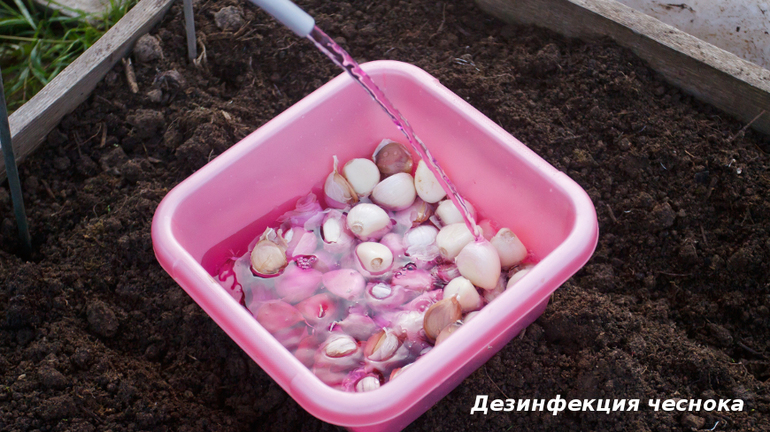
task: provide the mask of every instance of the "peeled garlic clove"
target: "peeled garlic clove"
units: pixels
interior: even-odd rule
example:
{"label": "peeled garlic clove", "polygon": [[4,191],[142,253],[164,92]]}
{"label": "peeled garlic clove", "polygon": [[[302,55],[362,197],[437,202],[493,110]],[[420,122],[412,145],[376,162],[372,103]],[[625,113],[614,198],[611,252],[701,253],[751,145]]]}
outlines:
{"label": "peeled garlic clove", "polygon": [[446,196],[446,193],[437,179],[424,161],[420,160],[415,172],[414,185],[418,196],[427,203],[434,203],[438,202]]}
{"label": "peeled garlic clove", "polygon": [[509,228],[502,228],[497,233],[490,241],[497,251],[503,268],[508,268],[517,264],[526,258],[528,253],[526,248],[518,237]]}
{"label": "peeled garlic clove", "polygon": [[374,242],[362,242],[356,248],[356,255],[363,268],[374,275],[381,274],[390,269],[393,262],[393,255],[390,249],[386,246],[382,244]]}
{"label": "peeled garlic clove", "polygon": [[331,209],[325,217],[321,227],[321,236],[323,240],[323,246],[325,250],[331,253],[345,253],[351,249],[355,240],[354,236],[347,227],[346,216],[338,210]]}
{"label": "peeled garlic clove", "polygon": [[333,386],[341,384],[347,378],[349,371],[360,366],[363,359],[363,351],[361,345],[351,336],[334,332],[327,339],[318,350],[314,357],[314,363],[312,372],[324,382]]}
{"label": "peeled garlic clove", "polygon": [[384,139],[375,150],[373,156],[373,160],[381,173],[385,176],[389,176],[400,172],[411,173],[413,165],[413,160],[411,154],[407,148],[401,144],[387,139]]}
{"label": "peeled garlic clove", "polygon": [[460,304],[454,296],[450,298],[446,298],[432,305],[425,313],[423,326],[426,335],[431,341],[435,341],[439,334],[444,328],[461,319],[462,315],[462,309]]}
{"label": "peeled garlic clove", "polygon": [[353,188],[359,197],[364,197],[368,196],[380,181],[380,173],[376,164],[369,159],[361,158],[357,158],[349,161],[345,164],[342,170],[342,174]]}
{"label": "peeled garlic clove", "polygon": [[501,273],[501,269],[500,260],[494,247],[489,241],[484,240],[482,241],[472,241],[465,246],[456,257],[455,262],[461,275],[471,281],[476,286],[488,290],[494,289],[497,283]]}
{"label": "peeled garlic clove", "polygon": [[474,237],[468,228],[464,223],[454,223],[456,224],[447,225],[441,228],[436,237],[436,244],[439,249],[440,256],[446,260],[450,261],[454,259],[466,245],[474,241]]}
{"label": "peeled garlic clove", "polygon": [[446,327],[440,332],[435,341],[434,346],[437,346],[462,326],[462,322],[457,321],[451,324]]}
{"label": "peeled garlic clove", "polygon": [[473,284],[466,278],[461,276],[450,281],[444,288],[443,298],[456,297],[462,308],[463,312],[469,312],[480,308],[483,304],[481,297]]}
{"label": "peeled garlic clove", "polygon": [[330,207],[342,209],[347,208],[358,202],[358,196],[353,187],[338,171],[338,159],[334,155],[334,168],[327,178],[324,185],[324,191],[326,198],[326,204]]}
{"label": "peeled garlic clove", "polygon": [[252,251],[250,256],[251,268],[253,272],[260,276],[273,276],[279,274],[288,263],[286,252],[287,246],[285,241],[273,228],[267,228]]}
{"label": "peeled garlic clove", "polygon": [[296,303],[311,296],[320,287],[323,274],[319,271],[312,268],[302,268],[293,263],[286,268],[281,276],[276,279],[275,286],[276,293],[285,301],[292,303]]}
{"label": "peeled garlic clove", "polygon": [[376,240],[381,238],[390,231],[393,225],[392,221],[387,212],[377,205],[369,203],[359,203],[349,211],[346,220],[347,226],[354,235],[360,239],[365,241]]}
{"label": "peeled garlic clove", "polygon": [[347,300],[352,300],[360,297],[363,292],[366,285],[365,278],[358,271],[350,269],[340,269],[328,272],[323,275],[322,280],[323,285],[332,293]]}
{"label": "peeled garlic clove", "polygon": [[370,197],[373,202],[388,210],[396,211],[403,210],[410,207],[415,202],[416,195],[414,179],[409,173],[397,173],[379,182],[372,191]]}
{"label": "peeled garlic clove", "polygon": [[[435,214],[443,225],[448,225],[456,223],[464,223],[464,219],[462,214],[455,204],[451,200],[447,199],[439,203],[436,209]],[[476,216],[476,212],[473,206],[466,200],[465,203],[471,216],[475,220]]]}
{"label": "peeled garlic clove", "polygon": [[507,283],[506,288],[510,288],[512,286],[517,282],[522,279],[525,275],[529,273],[531,269],[531,267],[527,266],[517,271],[510,276],[510,278]]}

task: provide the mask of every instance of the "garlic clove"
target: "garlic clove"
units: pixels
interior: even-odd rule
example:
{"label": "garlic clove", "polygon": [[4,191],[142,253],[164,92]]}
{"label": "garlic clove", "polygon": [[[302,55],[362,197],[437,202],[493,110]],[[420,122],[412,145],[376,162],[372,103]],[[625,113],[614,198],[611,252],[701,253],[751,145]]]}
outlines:
{"label": "garlic clove", "polygon": [[367,203],[359,203],[350,210],[346,218],[346,222],[347,226],[354,235],[362,240],[367,241],[380,239],[392,229],[393,223],[387,212],[375,204]]}
{"label": "garlic clove", "polygon": [[339,337],[332,337],[323,347],[323,354],[332,358],[339,358],[353,354],[358,350],[359,346],[357,342],[352,337],[340,335]]}
{"label": "garlic clove", "polygon": [[444,288],[443,298],[456,297],[462,308],[463,312],[469,312],[480,308],[483,304],[483,300],[473,284],[466,278],[461,276],[454,279],[447,284]]}
{"label": "garlic clove", "polygon": [[452,323],[441,330],[435,341],[434,346],[438,346],[440,344],[448,337],[456,331],[462,326],[462,322],[458,321]]}
{"label": "garlic clove", "polygon": [[409,173],[397,173],[379,182],[372,191],[370,198],[376,204],[387,210],[396,211],[407,209],[413,204],[417,196],[416,193],[414,179]]}
{"label": "garlic clove", "polygon": [[340,269],[326,272],[322,278],[322,282],[328,291],[340,297],[348,300],[352,300],[360,297],[364,290],[366,283],[364,276],[355,270],[349,269]]}
{"label": "garlic clove", "polygon": [[334,327],[351,336],[360,341],[367,340],[369,337],[380,329],[378,325],[369,316],[358,313],[351,313],[341,321],[335,323]]}
{"label": "garlic clove", "polygon": [[387,234],[380,239],[380,243],[388,247],[391,251],[395,260],[399,258],[404,256],[405,252],[405,248],[402,239],[401,235],[393,232]]}
{"label": "garlic clove", "polygon": [[273,334],[285,329],[291,328],[304,321],[302,314],[293,306],[281,300],[273,300],[262,303],[257,309],[254,315],[258,322],[269,332]]}
{"label": "garlic clove", "polygon": [[477,223],[477,226],[482,230],[482,234],[488,241],[494,236],[497,231],[493,224],[490,220],[485,219]]}
{"label": "garlic clove", "polygon": [[436,239],[436,244],[439,249],[440,256],[449,262],[454,259],[466,245],[474,241],[474,237],[468,228],[464,223],[454,223],[456,224],[447,225],[441,228],[438,233]]}
{"label": "garlic clove", "polygon": [[358,196],[353,187],[338,171],[338,160],[336,156],[333,156],[334,164],[333,172],[327,176],[324,186],[324,190],[327,206],[334,208],[344,209],[356,204],[358,201]]}
{"label": "garlic clove", "polygon": [[383,361],[393,357],[393,356],[401,345],[401,341],[396,334],[391,330],[385,329],[371,336],[364,347],[364,354],[367,359],[374,361]]}
{"label": "garlic clove", "polygon": [[330,294],[322,293],[307,298],[298,303],[296,307],[303,316],[306,322],[312,327],[319,329],[331,323],[336,317],[339,309],[335,300]]}
{"label": "garlic clove", "polygon": [[524,266],[524,267],[513,273],[507,283],[506,288],[506,289],[509,288],[529,273],[531,269],[531,266]]}
{"label": "garlic clove", "polygon": [[414,264],[410,263],[402,267],[395,272],[391,280],[392,284],[401,286],[408,290],[422,292],[431,290],[435,282],[433,276],[427,271],[422,269],[418,269]]}
{"label": "garlic clove", "polygon": [[490,241],[497,251],[500,258],[501,266],[504,268],[509,268],[519,263],[526,258],[528,253],[526,248],[514,232],[507,228],[502,228],[497,233]]}
{"label": "garlic clove", "polygon": [[[451,200],[447,199],[440,202],[437,207],[435,213],[442,225],[448,225],[456,223],[464,223],[464,219],[462,214],[455,204]],[[476,215],[475,208],[466,199],[465,203],[471,216],[475,221]]]}
{"label": "garlic clove", "polygon": [[321,284],[323,274],[319,271],[312,268],[302,268],[292,262],[276,280],[275,285],[276,293],[285,301],[292,303],[297,303],[309,297],[314,294]]}
{"label": "garlic clove", "polygon": [[394,378],[398,376],[404,371],[414,364],[413,362],[402,367],[394,369],[391,373],[388,381],[392,381]]}
{"label": "garlic clove", "polygon": [[365,392],[372,391],[378,389],[381,385],[379,378],[373,375],[369,375],[364,377],[356,383],[355,388],[356,392]]}
{"label": "garlic clove", "polygon": [[287,245],[283,237],[272,228],[267,228],[255,246],[250,255],[251,270],[259,276],[264,276],[268,277],[277,275],[285,268],[288,263],[286,255]]}
{"label": "garlic clove", "polygon": [[305,230],[303,227],[295,226],[287,232],[285,237],[287,244],[286,255],[292,257],[302,255],[312,255],[317,247],[317,239],[314,232]]}
{"label": "garlic clove", "polygon": [[439,281],[444,283],[448,283],[453,279],[460,276],[459,270],[457,268],[456,264],[452,262],[453,263],[448,263],[440,264],[432,269],[431,270],[431,274]]}
{"label": "garlic clove", "polygon": [[429,308],[425,313],[423,325],[426,336],[432,341],[435,341],[439,334],[444,328],[461,319],[462,315],[462,308],[456,297],[451,297],[440,300]]}
{"label": "garlic clove", "polygon": [[417,197],[411,206],[403,210],[396,212],[394,216],[396,223],[403,226],[407,229],[419,226],[433,215],[433,206],[427,203],[418,197]]}
{"label": "garlic clove", "polygon": [[455,262],[461,275],[471,281],[476,286],[488,290],[494,289],[501,274],[501,269],[500,260],[496,250],[489,241],[484,240],[482,241],[472,241],[465,246],[456,257]]}
{"label": "garlic clove", "polygon": [[386,177],[400,172],[411,173],[413,165],[413,160],[411,154],[407,148],[401,144],[392,140],[384,139],[376,148],[373,155],[373,160],[382,174]]}
{"label": "garlic clove", "polygon": [[493,289],[489,290],[483,290],[482,294],[485,301],[489,303],[501,295],[506,289],[507,279],[505,275],[501,273],[501,275],[496,285]]}
{"label": "garlic clove", "polygon": [[437,179],[424,161],[420,160],[415,172],[414,185],[417,195],[423,200],[428,203],[434,203],[438,202],[446,196],[446,193]]}
{"label": "garlic clove", "polygon": [[342,170],[342,174],[353,188],[359,197],[364,197],[368,196],[380,181],[380,173],[376,164],[371,160],[363,158],[357,158],[349,161],[345,164]]}
{"label": "garlic clove", "polygon": [[374,275],[382,274],[391,268],[393,261],[393,253],[388,247],[382,244],[374,242],[362,242],[356,248],[356,255],[363,268]]}
{"label": "garlic clove", "polygon": [[353,247],[355,240],[353,233],[347,228],[346,217],[343,213],[338,210],[332,209],[325,217],[320,231],[323,242],[323,246],[324,250],[333,253],[344,253],[349,251]]}

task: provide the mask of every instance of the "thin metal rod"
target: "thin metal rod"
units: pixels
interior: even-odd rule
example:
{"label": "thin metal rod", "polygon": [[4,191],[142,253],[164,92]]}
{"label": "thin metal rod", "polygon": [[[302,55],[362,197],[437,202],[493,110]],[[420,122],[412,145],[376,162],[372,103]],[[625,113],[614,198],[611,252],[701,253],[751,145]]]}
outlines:
{"label": "thin metal rod", "polygon": [[20,181],[12,144],[10,128],[2,78],[2,72],[0,69],[0,144],[4,157],[6,172],[10,188],[11,196],[24,254],[29,256],[32,250],[31,239],[25,210],[23,200]]}
{"label": "thin metal rod", "polygon": [[186,36],[187,40],[188,56],[191,62],[197,58],[197,51],[195,29],[193,9],[193,0],[183,0],[183,7],[185,23]]}

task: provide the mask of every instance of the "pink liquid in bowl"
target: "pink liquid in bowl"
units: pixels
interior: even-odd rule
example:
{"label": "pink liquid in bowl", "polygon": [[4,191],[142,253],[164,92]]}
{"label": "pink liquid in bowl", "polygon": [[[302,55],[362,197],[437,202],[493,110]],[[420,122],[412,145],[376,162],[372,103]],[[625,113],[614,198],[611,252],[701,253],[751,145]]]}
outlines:
{"label": "pink liquid in bowl", "polygon": [[399,62],[377,61],[362,67],[402,112],[463,195],[499,225],[511,228],[540,260],[529,275],[484,308],[479,315],[388,384],[368,393],[348,393],[328,387],[276,340],[212,277],[227,258],[247,252],[249,243],[263,231],[267,223],[293,207],[295,201],[314,188],[317,192],[328,171],[329,154],[345,160],[361,156],[360,142],[375,143],[384,137],[398,141],[401,133],[348,75],[337,77],[241,141],[172,190],[157,209],[153,224],[153,244],[158,261],[219,326],[307,411],[322,420],[356,430],[397,430],[404,427],[442,398],[543,312],[551,293],[588,261],[596,245],[598,230],[595,209],[584,191],[564,174],[555,169],[505,131],[417,67]]}

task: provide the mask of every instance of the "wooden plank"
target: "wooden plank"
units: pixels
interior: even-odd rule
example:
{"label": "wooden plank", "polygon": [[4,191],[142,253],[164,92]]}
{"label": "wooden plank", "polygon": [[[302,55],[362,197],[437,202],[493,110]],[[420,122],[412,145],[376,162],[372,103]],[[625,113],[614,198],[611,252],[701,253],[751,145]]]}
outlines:
{"label": "wooden plank", "polygon": [[[71,112],[88,97],[98,83],[114,65],[131,50],[136,40],[158,23],[172,4],[173,0],[141,0],[112,28],[31,99],[12,114],[9,119],[13,145],[17,161],[21,161],[37,147],[66,114]],[[0,180],[5,179],[5,164],[0,160]]]}
{"label": "wooden plank", "polygon": [[79,17],[80,13],[76,11],[73,11],[73,9],[84,12],[88,14],[93,14],[100,16],[107,12],[110,5],[110,0],[33,0],[36,4],[49,9],[59,11],[61,14],[72,17]]}
{"label": "wooden plank", "polygon": [[510,23],[531,24],[550,29],[566,36],[590,39],[608,36],[620,45],[629,48],[671,83],[697,98],[718,108],[746,123],[765,111],[751,126],[764,134],[770,134],[770,71],[736,56],[622,4],[614,0],[475,0],[482,10]]}

